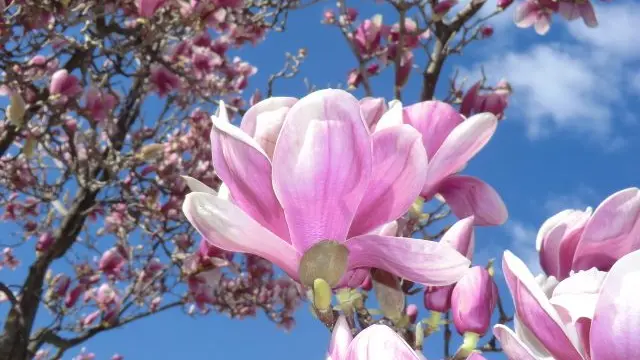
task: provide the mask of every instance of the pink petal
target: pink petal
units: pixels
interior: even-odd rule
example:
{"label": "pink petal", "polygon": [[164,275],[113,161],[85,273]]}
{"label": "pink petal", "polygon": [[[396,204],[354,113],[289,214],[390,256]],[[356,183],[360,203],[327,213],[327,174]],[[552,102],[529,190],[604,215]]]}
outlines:
{"label": "pink petal", "polygon": [[225,200],[208,193],[195,192],[187,194],[182,208],[185,215],[189,221],[204,238],[212,245],[228,251],[254,254],[273,262],[294,279],[297,279],[299,256],[295,249],[288,243],[265,228],[235,205]]}
{"label": "pink petal", "polygon": [[143,17],[151,18],[160,7],[164,5],[165,0],[137,0],[138,14]]}
{"label": "pink petal", "polygon": [[482,81],[478,81],[471,87],[467,91],[462,100],[460,107],[460,113],[468,118],[474,110],[479,93],[480,88],[482,84]]}
{"label": "pink petal", "polygon": [[348,349],[350,344],[353,339],[352,333],[350,328],[344,316],[340,316],[336,322],[333,329],[332,333],[331,340],[329,347],[329,355],[328,360],[341,360],[345,359],[348,353]]}
{"label": "pink petal", "polygon": [[565,322],[575,322],[580,318],[587,318],[592,319],[594,315],[596,305],[606,273],[593,268],[587,271],[581,271],[572,275],[558,284],[555,288],[550,301],[556,308],[561,316],[566,318]]}
{"label": "pink petal", "polygon": [[586,211],[574,210],[565,210],[547,219],[540,228],[536,241],[536,248],[539,252],[541,268],[549,275],[555,276],[557,279],[562,280],[569,276],[577,245],[583,232],[585,226],[591,216],[592,211],[590,207]]}
{"label": "pink petal", "polygon": [[640,339],[638,335],[640,331],[640,286],[640,251],[635,251],[619,259],[610,270],[604,282],[596,307],[595,315],[591,323],[590,338],[591,356],[592,360],[640,359]]}
{"label": "pink petal", "polygon": [[576,250],[572,268],[576,270],[584,270],[595,267],[605,272],[614,264],[616,260],[629,253],[640,248],[640,188],[629,188],[612,194],[598,206],[585,228]]}
{"label": "pink petal", "polygon": [[364,198],[360,204],[349,232],[349,237],[364,234],[383,224],[397,219],[406,213],[421,191],[427,169],[427,159],[420,134],[409,125],[402,125],[379,131],[373,134],[373,165],[371,178]]}
{"label": "pink petal", "polygon": [[545,13],[540,13],[534,25],[535,31],[540,35],[544,35],[550,30],[551,20],[551,14]]}
{"label": "pink petal", "polygon": [[542,358],[533,354],[533,353],[517,336],[511,329],[502,324],[494,325],[493,333],[499,341],[503,351],[509,360],[539,360]]}
{"label": "pink petal", "polygon": [[581,4],[580,7],[580,14],[582,18],[584,23],[589,27],[593,28],[598,26],[598,23],[596,15],[593,6],[590,1],[587,0],[586,3]]}
{"label": "pink petal", "polygon": [[422,134],[424,146],[430,159],[434,156],[445,140],[454,129],[464,121],[463,117],[450,105],[446,103],[438,101],[425,101],[403,108],[403,121],[413,126]]}
{"label": "pink petal", "polygon": [[365,97],[359,101],[363,117],[369,128],[373,132],[377,123],[381,118],[383,114],[387,111],[387,105],[384,98]]}
{"label": "pink petal", "polygon": [[379,325],[375,324],[368,327],[357,335],[349,347],[348,353],[345,360],[419,360],[421,359],[406,341],[390,328],[384,325]]}
{"label": "pink petal", "polygon": [[273,185],[276,195],[283,207],[293,244],[301,253],[318,241],[326,239],[344,241],[357,209],[365,194],[371,175],[372,144],[368,130],[361,116],[359,103],[352,95],[342,90],[329,89],[314,92],[298,101],[290,110],[285,119],[273,156]]}
{"label": "pink petal", "polygon": [[423,196],[430,198],[436,187],[443,179],[457,171],[482,149],[490,139],[497,127],[498,121],[494,114],[487,113],[483,113],[472,116],[454,129],[445,140],[434,156],[430,161],[425,184],[423,188]]}
{"label": "pink petal", "polygon": [[389,108],[382,116],[378,122],[375,127],[376,132],[386,128],[401,125],[403,124],[403,112],[402,103],[397,100],[392,100],[389,104]]}
{"label": "pink petal", "polygon": [[508,217],[508,211],[502,199],[495,189],[488,184],[477,178],[469,176],[450,176],[441,183],[438,188],[438,193],[443,196],[454,214],[459,218],[463,218],[474,215],[475,221],[475,225],[483,226],[488,225],[501,225],[505,223]]}
{"label": "pink petal", "polygon": [[348,240],[345,244],[349,250],[349,269],[363,267],[381,269],[408,280],[425,285],[440,286],[448,285],[457,282],[467,271],[471,262],[450,246],[434,242],[408,238],[372,235],[362,235]]}
{"label": "pink petal", "polygon": [[565,360],[582,360],[582,357],[570,340],[565,330],[561,319],[527,267],[520,259],[507,250],[504,254],[503,261],[503,272],[514,302],[518,318],[522,323],[544,347],[552,356]]}
{"label": "pink petal", "polygon": [[291,107],[298,101],[298,99],[289,97],[272,97],[259,102],[248,110],[243,117],[240,128],[255,139],[260,146],[271,159],[276,142],[286,115]]}
{"label": "pink petal", "polygon": [[440,243],[447,244],[455,249],[470,260],[472,260],[475,247],[475,237],[473,227],[475,217],[471,216],[458,221],[449,228],[441,238]]}
{"label": "pink petal", "polygon": [[514,16],[514,21],[516,25],[521,28],[527,28],[535,24],[537,19],[537,15],[540,10],[540,6],[533,0],[528,0],[524,3],[519,5],[516,9]]}
{"label": "pink petal", "polygon": [[284,239],[288,239],[288,231],[283,211],[273,191],[271,179],[272,170],[270,161],[255,141],[240,129],[228,122],[226,111],[222,103],[219,117],[212,116],[213,126],[211,134],[212,161],[217,174],[229,188],[235,204],[265,227]]}
{"label": "pink petal", "polygon": [[578,4],[572,1],[571,2],[567,1],[560,1],[558,5],[559,13],[563,17],[567,20],[572,21],[580,17],[580,12]]}
{"label": "pink petal", "polygon": [[208,193],[215,196],[218,196],[218,193],[213,189],[196,179],[191,177],[185,176],[181,176],[182,178],[186,183],[189,188],[192,192],[201,192]]}

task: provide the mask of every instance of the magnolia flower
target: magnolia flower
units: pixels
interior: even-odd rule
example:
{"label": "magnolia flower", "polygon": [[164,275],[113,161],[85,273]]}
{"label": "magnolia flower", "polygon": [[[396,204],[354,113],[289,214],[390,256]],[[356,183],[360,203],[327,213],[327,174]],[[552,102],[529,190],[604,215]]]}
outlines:
{"label": "magnolia flower", "polygon": [[74,97],[82,92],[82,87],[78,78],[73,75],[69,74],[66,69],[61,69],[52,74],[51,82],[49,88],[49,92],[53,95],[59,95],[68,98]]}
{"label": "magnolia flower", "polygon": [[[469,261],[449,246],[433,242],[376,234],[374,230],[404,215],[420,191],[426,174],[426,159],[419,133],[409,126],[392,126],[371,135],[362,117],[360,103],[346,91],[329,89],[315,92],[299,100],[291,98],[271,98],[258,103],[246,113],[239,128],[230,124],[224,106],[212,119],[214,124],[211,134],[214,169],[230,191],[229,200],[218,197],[215,192],[202,184],[185,198],[183,210],[188,220],[212,245],[228,251],[250,253],[264,258],[276,264],[295,280],[310,287],[316,279],[322,279],[334,287],[347,285],[358,286],[364,279],[362,269],[378,268],[418,283],[433,285],[448,285],[460,279],[468,269]],[[348,283],[357,268],[361,272],[356,285]]]}
{"label": "magnolia flower", "polygon": [[640,188],[628,188],[612,194],[599,205],[592,214],[591,207],[585,211],[575,210],[565,210],[548,219],[541,227],[537,237],[536,246],[540,256],[540,262],[543,269],[548,275],[552,275],[561,280],[569,276],[571,271],[587,270],[594,267],[603,271],[608,271],[615,262],[623,256],[640,248]]}
{"label": "magnolia flower", "polygon": [[640,358],[640,339],[637,335],[640,330],[638,319],[640,312],[637,285],[640,281],[640,251],[637,250],[624,256],[613,265],[608,273],[593,269],[576,273],[554,286],[550,295],[538,284],[525,264],[509,251],[505,252],[503,262],[503,271],[516,308],[516,332],[503,325],[495,325],[494,333],[501,343],[505,353],[510,360],[530,360],[551,359],[574,360],[612,360]]}
{"label": "magnolia flower", "polygon": [[383,325],[372,325],[363,330],[354,338],[345,317],[341,316],[337,321],[334,327],[326,360],[387,360],[391,359],[398,360],[423,360],[424,356],[417,354],[405,340],[400,337],[397,333],[387,326]]}
{"label": "magnolia flower", "polygon": [[429,164],[420,195],[426,199],[430,199],[439,193],[444,198],[454,214],[460,219],[473,215],[476,225],[502,225],[508,217],[506,206],[496,191],[478,178],[456,174],[487,144],[497,127],[497,119],[495,115],[488,113],[477,114],[465,120],[452,106],[443,102],[435,101],[426,101],[403,108],[400,102],[394,101],[389,110],[376,125],[376,132],[391,126],[396,126],[403,123],[411,125],[421,133],[423,144],[427,152]]}
{"label": "magnolia flower", "polygon": [[514,21],[517,26],[521,28],[526,28],[534,26],[536,32],[540,35],[544,35],[549,31],[551,23],[551,18],[553,13],[558,12],[560,1],[552,0],[527,0],[518,6],[514,14]]}
{"label": "magnolia flower", "polygon": [[166,0],[136,0],[136,4],[138,13],[141,17],[150,18],[154,16],[155,12],[161,8],[164,4]]}

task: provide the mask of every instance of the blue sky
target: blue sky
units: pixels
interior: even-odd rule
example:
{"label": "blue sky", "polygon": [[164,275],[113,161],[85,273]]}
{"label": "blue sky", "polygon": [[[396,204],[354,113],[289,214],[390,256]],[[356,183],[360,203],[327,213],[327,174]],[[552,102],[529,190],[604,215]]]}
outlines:
{"label": "blue sky", "polygon": [[[492,22],[496,30],[493,39],[473,44],[462,57],[454,58],[447,62],[443,75],[448,76],[457,68],[473,82],[481,76],[478,70],[482,65],[493,82],[506,76],[515,90],[506,118],[490,143],[467,167],[466,173],[483,178],[499,191],[509,208],[510,219],[505,226],[477,229],[477,262],[481,264],[491,257],[499,258],[506,247],[511,249],[533,267],[537,267],[534,245],[537,229],[546,218],[562,209],[595,206],[612,192],[640,184],[640,173],[635,156],[640,150],[637,100],[640,95],[640,49],[637,45],[636,24],[640,22],[640,3],[618,1],[598,7],[599,29],[587,29],[580,20],[570,24],[556,19],[548,36],[540,37],[531,29],[519,29],[511,22],[513,8]],[[237,322],[215,314],[193,320],[178,310],[158,315],[99,336],[84,345],[100,359],[108,359],[116,351],[128,359],[223,359],[227,358],[323,359],[329,334],[310,314],[306,306],[300,309],[295,329],[289,335],[261,317]],[[305,46],[309,54],[299,77],[276,83],[275,95],[300,96],[305,92],[304,77],[319,88],[343,84],[347,71],[356,64],[338,31],[319,24],[323,9],[322,4],[291,15],[286,34],[275,34],[259,46],[239,54],[259,68],[259,73],[250,81],[249,89],[265,84],[268,75],[281,69],[284,51],[295,52]],[[362,18],[376,13],[391,14],[384,6],[365,0],[351,3],[361,10]],[[392,82],[388,75],[374,81],[375,95],[392,98]],[[405,101],[410,103],[419,97],[419,74],[416,70],[405,91]],[[427,342],[427,358],[438,359],[441,355],[441,335],[436,333],[434,341]],[[500,291],[508,304],[510,299],[499,273]],[[78,351],[67,352],[65,359],[71,359]],[[446,83],[444,77],[439,84],[440,94]],[[0,276],[11,276],[3,269]],[[485,7],[493,9],[492,0]]]}

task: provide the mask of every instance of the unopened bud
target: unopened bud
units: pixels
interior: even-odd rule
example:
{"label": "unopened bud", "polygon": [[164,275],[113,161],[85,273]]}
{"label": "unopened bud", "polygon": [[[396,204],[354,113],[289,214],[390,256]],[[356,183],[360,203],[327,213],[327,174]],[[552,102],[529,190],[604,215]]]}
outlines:
{"label": "unopened bud", "polygon": [[510,6],[513,2],[513,0],[497,0],[497,8],[500,8],[498,9],[503,10]]}
{"label": "unopened bud", "polygon": [[409,323],[413,324],[416,322],[418,314],[418,307],[414,304],[409,304],[407,307],[406,312],[407,318],[408,316]]}
{"label": "unopened bud", "polygon": [[446,312],[450,310],[451,306],[451,294],[453,289],[453,285],[448,285],[446,286],[428,286],[425,290],[423,299],[425,308],[429,310],[440,312]]}
{"label": "unopened bud", "polygon": [[298,272],[301,283],[306,286],[311,287],[314,285],[316,279],[322,279],[328,283],[331,288],[337,286],[347,269],[349,250],[344,246],[336,241],[324,240],[315,244],[304,253],[301,259]]}
{"label": "unopened bud", "polygon": [[331,303],[332,293],[331,288],[328,283],[324,280],[319,278],[314,280],[313,287],[313,301],[314,307],[320,311],[327,311],[331,309]]}
{"label": "unopened bud", "polygon": [[490,326],[492,313],[496,305],[498,294],[497,287],[489,273],[485,268],[478,266],[473,266],[458,282],[453,290],[451,299],[452,305],[453,322],[458,332],[462,334],[470,332],[478,334],[482,336],[486,333]]}
{"label": "unopened bud", "polygon": [[418,324],[416,324],[415,333],[415,342],[414,346],[416,350],[422,350],[424,341],[425,334],[424,327],[422,323],[423,322],[418,322]]}

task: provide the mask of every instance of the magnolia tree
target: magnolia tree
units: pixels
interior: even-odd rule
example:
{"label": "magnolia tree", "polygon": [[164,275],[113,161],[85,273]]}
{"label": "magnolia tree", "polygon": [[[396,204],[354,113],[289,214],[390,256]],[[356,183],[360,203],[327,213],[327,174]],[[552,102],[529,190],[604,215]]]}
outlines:
{"label": "magnolia tree", "polygon": [[[474,227],[504,224],[508,212],[496,190],[479,179],[460,174],[466,163],[491,139],[507,106],[511,88],[505,80],[492,86],[483,79],[468,86],[454,76],[444,86],[441,71],[447,58],[494,34],[489,19],[502,14],[512,1],[481,2],[389,0],[371,5],[394,8],[397,17],[360,19],[357,10],[343,1],[317,12],[327,31],[341,33],[353,54],[346,90],[366,95],[359,100],[343,89],[314,90],[304,98],[272,97],[277,79],[294,78],[303,68],[306,50],[286,54],[286,65],[263,85],[249,82],[257,68],[232,54],[286,29],[286,20],[313,2],[256,0],[122,0],[100,1],[52,0],[0,0],[0,54],[2,93],[7,100],[0,128],[0,198],[3,226],[1,266],[21,276],[1,277],[0,292],[7,310],[0,342],[0,359],[58,359],[94,336],[164,311],[182,311],[189,317],[221,312],[240,319],[262,313],[280,327],[293,329],[295,310],[307,300],[319,322],[333,332],[327,353],[328,359],[422,359],[423,339],[443,329],[445,359],[482,359],[481,353],[504,351],[509,359],[632,359],[640,356],[637,320],[623,316],[640,312],[626,284],[640,258],[638,241],[640,190],[633,188],[612,195],[594,211],[567,210],[547,220],[537,239],[544,274],[535,279],[519,259],[507,251],[502,266],[515,304],[514,317],[503,308],[490,264],[473,265]],[[515,24],[547,33],[553,16],[597,26],[592,5],[587,1],[527,1],[516,5]],[[393,101],[377,98],[371,79],[385,72],[393,72]],[[421,103],[402,105],[404,85],[415,75],[422,79]],[[408,295],[422,293],[431,317],[417,320],[418,306],[405,302]],[[424,203],[433,199],[435,211],[425,212]],[[93,353],[83,351],[78,359],[93,359]],[[419,52],[426,52],[426,63],[417,63]],[[379,312],[373,312],[370,298],[375,296]],[[457,221],[438,224],[451,213]],[[492,331],[494,336],[484,343],[479,339]],[[441,98],[434,98],[439,81]],[[515,316],[515,332],[508,328]]]}

